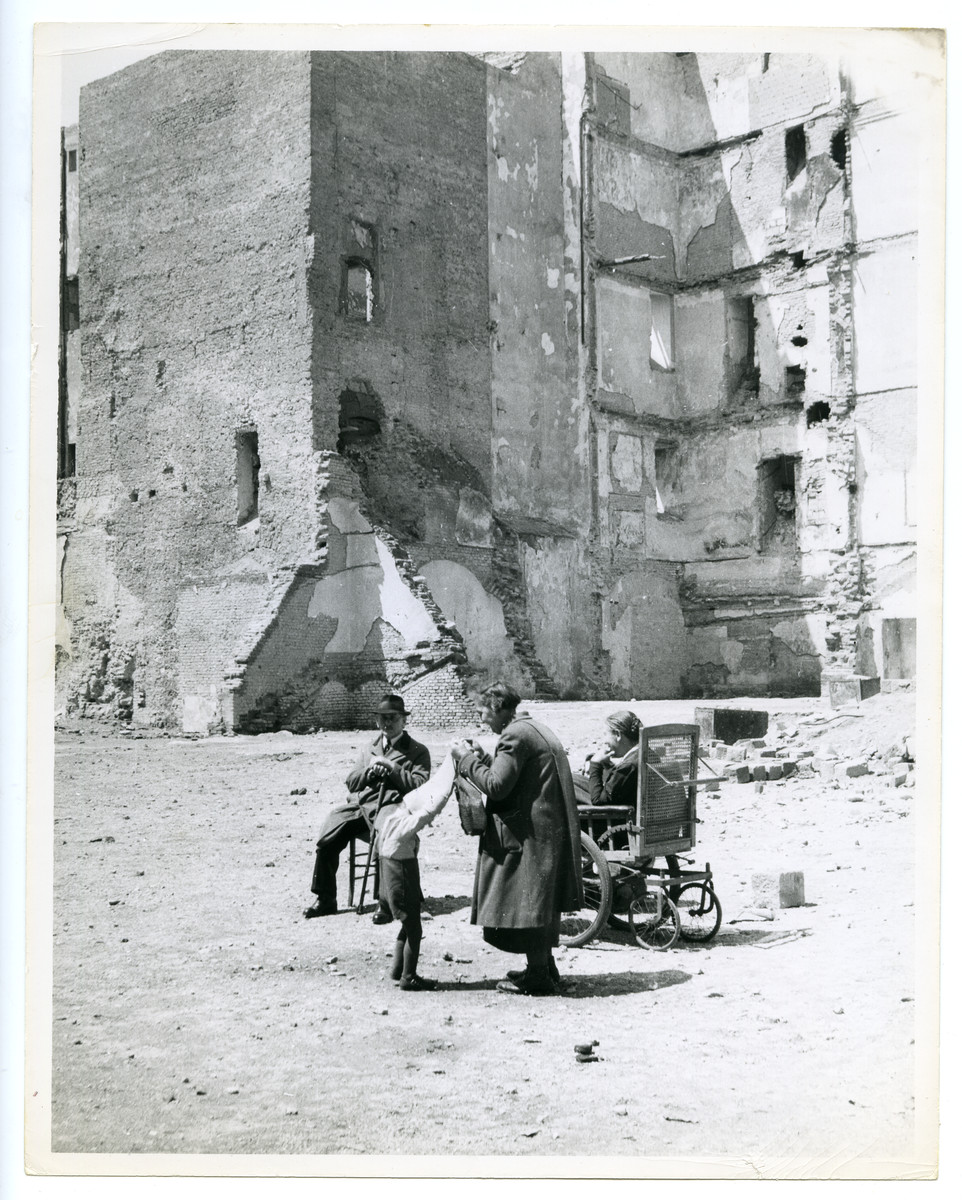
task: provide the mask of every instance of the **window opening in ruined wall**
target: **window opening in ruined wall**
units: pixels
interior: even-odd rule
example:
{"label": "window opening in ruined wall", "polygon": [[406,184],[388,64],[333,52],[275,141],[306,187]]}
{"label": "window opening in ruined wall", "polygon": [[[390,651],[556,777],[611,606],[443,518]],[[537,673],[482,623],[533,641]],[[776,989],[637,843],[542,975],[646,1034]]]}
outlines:
{"label": "window opening in ruined wall", "polygon": [[349,320],[361,323],[369,323],[373,320],[375,311],[377,238],[374,226],[353,218],[348,221],[344,244],[345,250],[342,256],[342,272],[340,302],[340,312]]}
{"label": "window opening in ruined wall", "polygon": [[77,276],[70,276],[65,279],[64,304],[63,312],[64,316],[64,327],[67,332],[72,332],[80,328],[79,280]]}
{"label": "window opening in ruined wall", "polygon": [[759,547],[762,554],[794,554],[797,549],[796,518],[796,477],[797,457],[780,456],[762,462],[758,468],[758,495]]}
{"label": "window opening in ruined wall", "polygon": [[833,134],[831,141],[830,151],[833,161],[839,170],[844,170],[846,165],[847,157],[848,133],[846,128],[842,127]]}
{"label": "window opening in ruined wall", "polygon": [[667,370],[674,370],[673,343],[673,303],[671,294],[652,292],[650,296],[651,319],[650,342],[650,364],[658,369]]}
{"label": "window opening in ruined wall", "polygon": [[381,433],[381,406],[375,393],[359,385],[343,390],[339,397],[339,432],[337,444],[337,453],[343,453],[346,448],[371,440]]}
{"label": "window opening in ruined wall", "polygon": [[366,264],[349,260],[345,266],[343,312],[349,319],[369,323],[373,316],[373,275]]}
{"label": "window opening in ruined wall", "polygon": [[806,165],[807,153],[807,144],[804,126],[800,125],[787,129],[785,133],[785,153],[787,177],[789,184],[795,179]]}
{"label": "window opening in ruined wall", "polygon": [[654,449],[656,511],[658,516],[668,520],[681,518],[672,512],[679,486],[680,465],[677,444],[673,442],[658,442]]}
{"label": "window opening in ruined wall", "polygon": [[759,381],[759,371],[756,341],[756,321],[753,296],[730,298],[727,304],[727,325],[729,372],[729,391],[735,392],[743,388],[752,393],[757,393]]}
{"label": "window opening in ruined wall", "polygon": [[67,152],[67,166],[68,172],[73,173],[77,171],[77,151],[72,149]]}
{"label": "window opening in ruined wall", "polygon": [[237,525],[243,525],[254,519],[258,514],[260,460],[258,453],[258,436],[255,430],[238,430],[235,435],[236,458],[237,502]]}

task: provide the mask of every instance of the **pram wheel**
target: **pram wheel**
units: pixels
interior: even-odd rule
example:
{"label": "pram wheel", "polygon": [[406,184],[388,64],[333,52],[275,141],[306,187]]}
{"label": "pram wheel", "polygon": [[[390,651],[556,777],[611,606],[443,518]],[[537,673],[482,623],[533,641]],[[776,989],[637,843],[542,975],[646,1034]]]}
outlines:
{"label": "pram wheel", "polygon": [[666,951],[676,943],[680,934],[681,922],[678,910],[675,905],[661,889],[653,888],[643,896],[632,901],[628,909],[628,921],[631,932],[637,944],[653,950]]}
{"label": "pram wheel", "polygon": [[564,945],[576,947],[586,944],[603,929],[609,918],[612,900],[612,882],[607,860],[593,840],[582,832],[581,837],[582,863],[582,875],[584,894],[584,906],[581,910],[561,914],[559,942]]}
{"label": "pram wheel", "polygon": [[677,902],[680,919],[680,936],[685,940],[693,942],[708,942],[718,933],[722,920],[722,910],[717,896],[709,883],[693,882],[681,887]]}

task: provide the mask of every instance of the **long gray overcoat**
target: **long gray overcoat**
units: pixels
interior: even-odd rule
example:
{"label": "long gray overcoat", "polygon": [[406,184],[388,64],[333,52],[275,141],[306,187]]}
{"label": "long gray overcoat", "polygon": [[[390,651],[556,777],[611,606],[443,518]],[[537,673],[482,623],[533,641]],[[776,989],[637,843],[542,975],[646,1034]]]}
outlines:
{"label": "long gray overcoat", "polygon": [[579,821],[568,759],[554,732],[527,716],[519,716],[503,730],[489,767],[473,752],[462,758],[458,770],[487,794],[488,821],[480,839],[471,917],[472,924],[498,928],[535,928],[551,925],[559,913],[580,908],[583,902]]}

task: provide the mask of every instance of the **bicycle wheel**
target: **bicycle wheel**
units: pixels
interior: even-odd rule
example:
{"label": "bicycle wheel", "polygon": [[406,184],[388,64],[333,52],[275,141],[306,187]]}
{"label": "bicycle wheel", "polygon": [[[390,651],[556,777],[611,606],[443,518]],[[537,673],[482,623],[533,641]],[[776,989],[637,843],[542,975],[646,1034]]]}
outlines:
{"label": "bicycle wheel", "polygon": [[722,911],[718,897],[709,883],[693,882],[682,887],[677,903],[681,923],[680,934],[682,939],[694,942],[708,942],[718,933],[722,920]]}
{"label": "bicycle wheel", "polygon": [[659,889],[652,889],[643,896],[633,901],[628,910],[629,927],[637,944],[653,950],[665,951],[672,947],[678,939],[681,925],[679,913],[673,902]]}
{"label": "bicycle wheel", "polygon": [[586,944],[603,929],[609,917],[612,897],[612,886],[610,873],[606,859],[593,840],[586,833],[581,833],[582,865],[582,876],[584,892],[584,906],[579,910],[561,914],[560,941],[563,945],[575,947]]}

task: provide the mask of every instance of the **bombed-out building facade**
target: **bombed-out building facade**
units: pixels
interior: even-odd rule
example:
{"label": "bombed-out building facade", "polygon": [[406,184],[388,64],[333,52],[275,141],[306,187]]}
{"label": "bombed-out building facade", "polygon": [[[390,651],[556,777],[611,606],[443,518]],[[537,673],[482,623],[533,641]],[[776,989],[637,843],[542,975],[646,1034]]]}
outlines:
{"label": "bombed-out building facade", "polygon": [[819,694],[834,680],[861,691],[914,677],[917,186],[912,96],[892,78],[884,95],[843,60],[801,54],[290,52],[165,51],[82,89],[79,126],[63,135],[58,688],[65,709],[197,732],[362,726],[385,688],[400,691],[421,726],[464,718],[477,681],[499,675],[530,696],[625,699]]}

